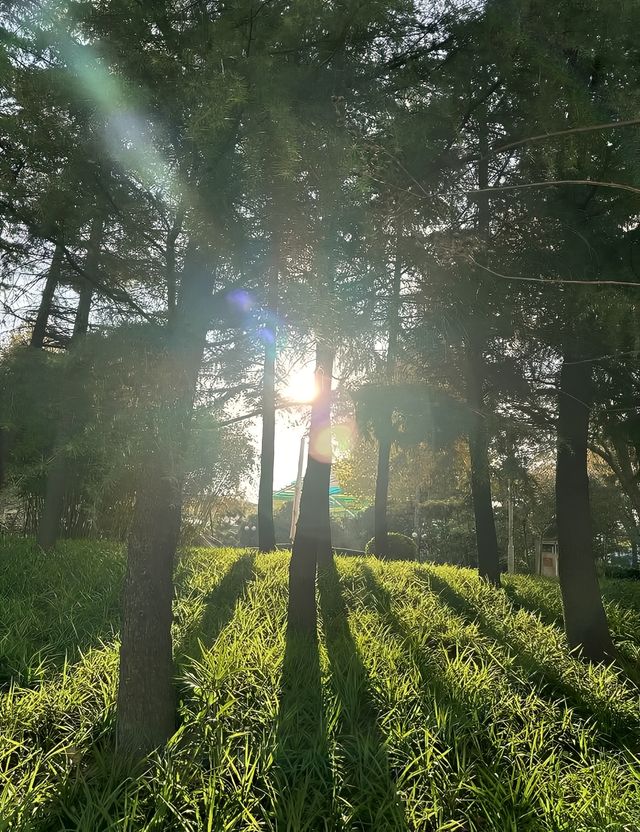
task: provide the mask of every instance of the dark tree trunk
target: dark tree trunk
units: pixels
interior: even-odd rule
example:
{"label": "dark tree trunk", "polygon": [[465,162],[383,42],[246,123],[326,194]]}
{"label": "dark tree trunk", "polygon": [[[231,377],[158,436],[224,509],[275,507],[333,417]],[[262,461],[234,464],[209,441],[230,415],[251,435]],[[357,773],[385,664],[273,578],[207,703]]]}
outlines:
{"label": "dark tree trunk", "polygon": [[[388,524],[387,513],[388,503],[390,455],[392,443],[393,407],[390,401],[383,414],[379,424],[378,457],[374,509],[374,521],[375,553],[380,557],[386,557],[388,553]],[[388,345],[386,365],[386,380],[388,385],[392,384],[395,368],[398,338],[399,334],[399,311],[402,270],[401,251],[402,234],[398,227],[396,237],[394,270],[388,314]]]}
{"label": "dark tree trunk", "polygon": [[469,451],[470,455],[472,500],[475,522],[475,531],[478,559],[478,569],[480,576],[497,586],[500,584],[500,569],[498,545],[492,501],[489,456],[489,440],[482,389],[484,374],[484,364],[481,351],[468,345],[467,368],[467,396],[471,411],[471,424],[469,434]]}
{"label": "dark tree trunk", "polygon": [[316,351],[316,396],[312,408],[309,438],[309,452],[307,466],[303,481],[300,508],[289,571],[288,625],[290,629],[315,634],[317,625],[315,591],[316,567],[325,567],[332,562],[329,498],[331,463],[331,385],[334,355],[333,350],[325,345],[318,344]]}
{"label": "dark tree trunk", "polygon": [[593,392],[592,365],[587,361],[576,361],[568,354],[563,362],[560,377],[558,408],[556,483],[556,507],[559,549],[559,577],[563,603],[566,634],[570,648],[581,648],[584,657],[594,661],[604,661],[613,659],[614,652],[598,584],[593,546],[587,463],[587,450],[589,418]]}
{"label": "dark tree trunk", "polygon": [[[62,523],[68,475],[68,462],[66,456],[65,444],[74,433],[74,413],[69,408],[63,415],[60,422],[54,455],[47,474],[43,507],[37,531],[37,543],[42,549],[49,551],[54,547],[59,536]],[[78,308],[75,320],[71,346],[86,333],[93,290],[87,283],[81,288]]]}
{"label": "dark tree trunk", "polygon": [[[46,330],[51,312],[54,295],[60,278],[63,255],[63,245],[60,241],[56,245],[48,272],[30,342],[31,347],[38,350],[43,348],[46,335]],[[8,441],[6,431],[0,428],[0,468],[2,472],[0,479],[0,489],[3,485],[6,453]]]}
{"label": "dark tree trunk", "polygon": [[46,481],[43,509],[39,520],[36,538],[38,545],[47,552],[55,546],[59,535],[64,504],[67,466],[63,448],[58,446],[48,471]]}
{"label": "dark tree trunk", "polygon": [[88,281],[83,281],[79,291],[79,300],[75,318],[72,339],[74,341],[83,336],[88,332],[89,322],[89,318],[94,291],[92,286]]}
{"label": "dark tree trunk", "polygon": [[[68,464],[65,447],[74,432],[74,414],[72,409],[68,408],[61,417],[53,459],[48,469],[42,514],[39,523],[36,537],[38,545],[47,551],[54,547],[60,533],[68,475]],[[87,331],[93,294],[93,285],[84,277],[79,290],[79,298],[71,341],[70,349],[74,348]],[[85,270],[90,277],[97,275],[99,264],[100,248],[103,226],[102,218],[93,220],[86,258]]]}
{"label": "dark tree trunk", "polygon": [[175,323],[176,303],[176,243],[182,229],[185,213],[184,208],[182,205],[178,210],[171,228],[168,230],[166,245],[166,273],[167,295],[167,319],[170,326]]}
{"label": "dark tree trunk", "polygon": [[[489,435],[484,407],[484,392],[485,369],[483,354],[486,345],[484,334],[471,331],[466,346],[467,399],[471,410],[471,424],[469,436],[472,499],[474,513],[479,575],[497,587],[500,583],[500,573],[499,554],[492,501],[489,456]],[[488,197],[485,191],[489,184],[488,153],[488,128],[485,110],[481,110],[479,116],[479,141],[478,182],[481,192],[478,196],[478,208],[477,225],[481,248],[478,258],[480,266],[486,265],[488,249],[490,242],[490,218]],[[480,269],[478,275],[478,286],[483,287],[484,272]],[[469,328],[473,331],[474,321]]]}
{"label": "dark tree trunk", "polygon": [[181,509],[181,483],[174,477],[167,474],[166,467],[157,460],[151,460],[138,487],[133,521],[128,544],[127,572],[124,587],[118,700],[117,705],[117,740],[119,750],[141,756],[164,744],[175,729],[175,700],[171,635],[174,561],[180,527]]}
{"label": "dark tree trunk", "polygon": [[[374,528],[375,546],[374,550],[376,555],[383,558],[388,556],[388,520],[387,515],[390,466],[390,455],[392,443],[390,435],[380,436],[378,443],[378,456],[374,508]],[[385,426],[390,434],[392,417],[389,413],[389,424]]]}
{"label": "dark tree trunk", "polygon": [[631,544],[632,549],[631,554],[631,567],[637,570],[639,565],[638,552],[638,544],[637,540],[633,540]]}
{"label": "dark tree trunk", "polygon": [[175,729],[175,709],[171,633],[174,561],[180,526],[185,451],[189,436],[197,379],[212,311],[213,270],[192,245],[186,259],[175,322],[168,332],[166,352],[160,359],[166,370],[158,375],[164,380],[153,415],[155,421],[148,456],[139,480],[133,521],[128,543],[128,565],[123,597],[123,612],[117,708],[117,747],[121,753],[141,757],[163,744]]}
{"label": "dark tree trunk", "polygon": [[276,348],[274,331],[274,342],[265,344],[262,408],[261,464],[258,503],[258,542],[260,551],[265,552],[273,551],[276,547],[273,511],[273,483],[274,461],[275,423],[275,382]]}
{"label": "dark tree trunk", "polygon": [[265,330],[265,349],[262,404],[262,426],[259,491],[258,500],[258,545],[261,552],[273,551],[276,547],[273,511],[273,490],[275,427],[275,401],[276,339],[275,315],[277,303],[278,279],[277,263],[274,263],[271,270],[268,303],[273,322],[269,328]]}
{"label": "dark tree trunk", "polygon": [[31,347],[38,349],[43,347],[46,334],[46,330],[51,311],[52,304],[55,291],[59,282],[63,257],[63,244],[59,242],[56,245],[48,272],[30,342]]}
{"label": "dark tree trunk", "polygon": [[0,428],[0,491],[4,487],[6,478],[6,471],[7,441],[7,433],[5,429]]}
{"label": "dark tree trunk", "polygon": [[88,332],[90,312],[94,294],[94,284],[97,280],[99,267],[100,251],[104,226],[104,221],[102,217],[96,217],[92,223],[88,245],[85,270],[87,277],[83,278],[79,290],[79,300],[73,329],[72,344]]}

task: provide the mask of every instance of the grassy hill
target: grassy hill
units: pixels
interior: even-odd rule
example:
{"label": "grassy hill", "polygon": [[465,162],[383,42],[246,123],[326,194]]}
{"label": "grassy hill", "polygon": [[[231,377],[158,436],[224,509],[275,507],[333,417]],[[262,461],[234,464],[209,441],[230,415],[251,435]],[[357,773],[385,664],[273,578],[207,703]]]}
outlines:
{"label": "grassy hill", "polygon": [[134,772],[113,758],[109,740],[114,718],[118,599],[125,562],[120,548],[100,543],[66,543],[48,557],[27,543],[5,540],[0,550],[0,830],[290,830],[500,830],[640,830],[640,693],[629,677],[640,659],[640,586],[610,580],[603,585],[610,622],[627,671],[587,666],[568,655],[560,624],[561,609],[556,583],[524,576],[505,578],[505,592],[482,585],[471,570],[340,557],[336,572],[320,579],[320,644],[286,640],[287,556],[283,553],[265,556],[237,550],[192,550],[179,566],[175,623],[180,725],[166,752]]}

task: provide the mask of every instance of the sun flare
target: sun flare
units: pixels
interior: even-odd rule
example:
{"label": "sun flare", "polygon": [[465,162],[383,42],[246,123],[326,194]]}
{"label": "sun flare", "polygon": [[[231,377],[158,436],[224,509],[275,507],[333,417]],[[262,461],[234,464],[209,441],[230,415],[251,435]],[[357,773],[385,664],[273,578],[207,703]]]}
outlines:
{"label": "sun flare", "polygon": [[287,376],[283,390],[284,397],[288,400],[301,403],[311,403],[316,395],[316,387],[314,371],[312,364],[292,372]]}

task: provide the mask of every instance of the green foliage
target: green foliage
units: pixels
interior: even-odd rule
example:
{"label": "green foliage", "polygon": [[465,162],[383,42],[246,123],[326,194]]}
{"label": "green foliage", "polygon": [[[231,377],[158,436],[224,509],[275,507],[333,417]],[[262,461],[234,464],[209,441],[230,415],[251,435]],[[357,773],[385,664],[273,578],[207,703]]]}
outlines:
{"label": "green foliage", "polygon": [[[100,598],[116,597],[122,577],[122,552],[99,544],[63,545],[48,560],[27,544],[3,540],[4,597],[22,600],[3,610],[3,652],[28,629],[41,641],[39,655],[55,656],[27,688],[18,678],[0,697],[0,828],[20,832],[68,829],[104,832],[118,829],[247,830],[382,829],[565,832],[635,829],[640,823],[637,752],[640,735],[639,691],[620,669],[590,666],[569,655],[558,617],[561,609],[556,582],[523,576],[509,576],[505,592],[486,586],[471,571],[450,567],[381,562],[373,558],[339,558],[337,574],[320,576],[321,631],[318,647],[286,637],[287,554],[253,555],[241,550],[188,550],[179,562],[174,612],[181,724],[165,751],[135,770],[114,758],[111,748],[117,669],[116,615]],[[629,661],[640,653],[639,589],[634,582],[605,581],[603,589],[615,642]],[[48,586],[45,605],[36,593]]]}
{"label": "green foliage", "polygon": [[[0,424],[10,437],[4,467],[10,488],[1,494],[0,510],[5,509],[7,525],[20,530],[32,520],[44,492],[46,475],[57,453],[65,455],[69,473],[62,533],[71,536],[102,536],[123,539],[132,515],[137,476],[145,454],[163,431],[170,434],[175,429],[169,408],[162,408],[154,398],[154,391],[167,386],[166,369],[161,360],[165,335],[160,327],[137,325],[120,327],[106,334],[89,335],[70,352],[61,355],[20,345],[4,352],[0,361],[0,383],[5,393],[0,404]],[[191,439],[185,455],[188,473],[184,489],[185,516],[191,528],[201,530],[221,499],[238,491],[242,479],[250,476],[254,463],[254,449],[244,425],[235,425],[232,429],[219,427],[221,409],[203,404],[194,409]],[[67,436],[61,441],[60,426],[66,408],[69,412]]]}
{"label": "green foliage", "polygon": [[[417,560],[418,554],[418,550],[414,541],[409,537],[403,534],[394,532],[388,532],[388,553],[385,559],[390,560]],[[366,543],[365,550],[365,554],[375,554],[375,536]]]}

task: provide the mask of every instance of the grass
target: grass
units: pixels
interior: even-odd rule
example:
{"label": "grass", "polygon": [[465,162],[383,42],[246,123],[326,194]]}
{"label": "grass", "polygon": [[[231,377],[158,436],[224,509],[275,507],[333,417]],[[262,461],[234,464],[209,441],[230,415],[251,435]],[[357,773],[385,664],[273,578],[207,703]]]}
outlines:
{"label": "grass", "polygon": [[[287,554],[260,555],[238,550],[190,550],[179,565],[175,619],[177,684],[180,692],[179,727],[167,749],[134,771],[115,760],[111,752],[117,665],[117,606],[124,561],[119,548],[98,543],[66,543],[47,558],[26,542],[7,540],[0,550],[3,602],[0,638],[4,686],[0,695],[0,830],[50,832],[57,830],[239,830],[303,832],[307,830],[475,830],[634,831],[640,828],[640,704],[639,690],[623,670],[586,665],[569,655],[561,628],[557,584],[524,576],[505,577],[503,592],[480,583],[473,572],[452,567],[380,562],[373,558],[342,558],[319,581],[319,642],[285,638]],[[630,669],[640,650],[640,586],[609,580],[602,585],[615,638]]]}

